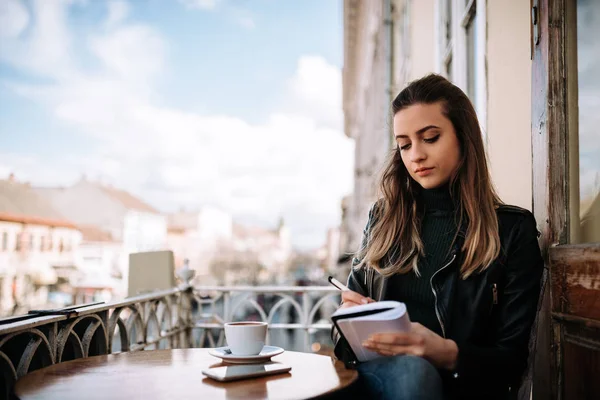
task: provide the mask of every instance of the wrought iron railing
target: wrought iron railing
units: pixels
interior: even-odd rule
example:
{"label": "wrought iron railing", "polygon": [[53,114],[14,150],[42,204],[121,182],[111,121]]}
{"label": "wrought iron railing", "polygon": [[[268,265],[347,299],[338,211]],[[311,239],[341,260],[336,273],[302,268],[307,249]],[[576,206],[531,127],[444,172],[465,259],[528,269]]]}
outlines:
{"label": "wrought iron railing", "polygon": [[137,296],[117,302],[79,305],[57,310],[45,310],[0,320],[0,398],[10,398],[14,384],[18,378],[34,370],[57,363],[89,356],[129,351],[151,350],[159,348],[214,347],[224,344],[223,323],[230,321],[251,318],[269,322],[269,330],[288,329],[304,332],[303,351],[310,351],[310,335],[317,331],[328,331],[332,328],[329,322],[330,313],[338,306],[339,290],[327,287],[198,287],[184,286],[179,288]]}
{"label": "wrought iron railing", "polygon": [[[254,311],[254,319],[269,323],[269,332],[286,329],[303,331],[303,351],[310,351],[310,336],[316,331],[331,331],[330,315],[339,305],[339,290],[331,287],[312,286],[308,287],[253,287],[249,286],[223,287],[198,287],[194,289],[194,297],[198,305],[198,311],[195,315],[195,323],[194,328],[200,330],[199,335],[194,335],[197,342],[196,347],[202,347],[206,344],[211,347],[224,345],[223,323],[248,318],[249,311]],[[267,343],[271,342],[271,334],[267,338]],[[291,308],[291,312],[286,311]],[[259,298],[263,299],[262,303]]]}

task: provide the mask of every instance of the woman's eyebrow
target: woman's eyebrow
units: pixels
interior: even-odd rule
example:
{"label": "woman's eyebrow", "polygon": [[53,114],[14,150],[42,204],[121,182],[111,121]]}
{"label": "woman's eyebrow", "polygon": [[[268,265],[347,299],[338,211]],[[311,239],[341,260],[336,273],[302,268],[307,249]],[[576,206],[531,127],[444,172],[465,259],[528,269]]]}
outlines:
{"label": "woman's eyebrow", "polygon": [[[437,126],[433,125],[428,125],[416,131],[416,135],[420,135],[431,129],[441,129]],[[400,135],[395,135],[396,140],[397,139],[402,138],[408,138],[408,135],[404,134],[398,134]]]}

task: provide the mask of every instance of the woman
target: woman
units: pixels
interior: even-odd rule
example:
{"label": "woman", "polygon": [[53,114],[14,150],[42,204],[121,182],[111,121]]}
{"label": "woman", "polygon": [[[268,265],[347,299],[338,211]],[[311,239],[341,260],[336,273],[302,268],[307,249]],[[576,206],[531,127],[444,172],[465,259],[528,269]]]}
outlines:
{"label": "woman", "polygon": [[357,367],[368,398],[419,399],[504,399],[517,390],[527,365],[529,337],[536,313],[543,267],[534,217],[529,211],[502,203],[495,192],[489,175],[481,132],[475,111],[467,96],[457,87],[441,76],[430,75],[409,84],[393,101],[393,129],[397,145],[383,172],[380,184],[382,197],[371,209],[361,248],[356,255],[348,281],[349,291],[342,293],[342,308],[382,300],[397,300],[405,303],[412,322],[411,332],[402,333],[382,333],[371,336],[362,346],[388,357],[357,364],[347,342],[334,331],[336,342],[335,352],[338,358]]}

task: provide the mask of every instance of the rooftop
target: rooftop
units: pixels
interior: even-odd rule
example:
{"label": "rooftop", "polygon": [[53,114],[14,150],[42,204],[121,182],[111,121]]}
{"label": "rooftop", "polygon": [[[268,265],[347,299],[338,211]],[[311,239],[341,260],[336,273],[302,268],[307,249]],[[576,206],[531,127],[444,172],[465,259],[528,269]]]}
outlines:
{"label": "rooftop", "polygon": [[29,184],[16,181],[12,175],[8,180],[0,180],[0,220],[4,221],[42,225],[61,227],[75,228],[75,225],[57,212],[43,196],[38,195],[35,191]]}

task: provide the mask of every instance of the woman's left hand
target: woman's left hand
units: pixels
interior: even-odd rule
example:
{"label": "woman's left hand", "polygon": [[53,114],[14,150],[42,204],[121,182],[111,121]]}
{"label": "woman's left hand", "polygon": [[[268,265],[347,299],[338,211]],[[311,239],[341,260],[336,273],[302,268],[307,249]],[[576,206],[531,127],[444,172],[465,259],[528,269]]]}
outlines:
{"label": "woman's left hand", "polygon": [[437,367],[451,370],[455,368],[458,356],[458,347],[454,341],[442,337],[418,323],[411,323],[411,329],[409,332],[391,333],[380,333],[371,335],[367,341],[363,342],[363,346],[384,356],[392,356],[405,354],[419,356],[425,358]]}

